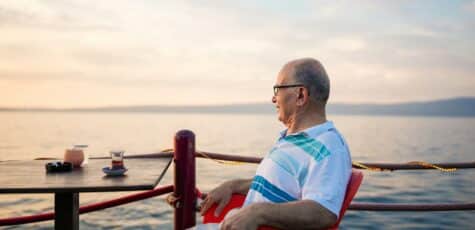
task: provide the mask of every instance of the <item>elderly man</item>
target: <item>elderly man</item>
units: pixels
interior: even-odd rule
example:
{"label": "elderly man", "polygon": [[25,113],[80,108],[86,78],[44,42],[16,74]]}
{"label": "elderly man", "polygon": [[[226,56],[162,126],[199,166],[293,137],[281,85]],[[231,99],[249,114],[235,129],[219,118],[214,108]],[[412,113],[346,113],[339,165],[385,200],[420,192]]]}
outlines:
{"label": "elderly man", "polygon": [[246,180],[236,180],[225,182],[210,192],[203,202],[201,211],[202,215],[212,204],[217,203],[216,216],[220,213],[229,201],[233,193],[247,194],[244,206],[235,214],[225,219],[221,225],[221,229],[254,229],[262,225],[271,226],[282,229],[318,229],[330,227],[336,222],[344,197],[346,189],[351,173],[351,160],[349,148],[343,137],[337,130],[331,121],[327,121],[325,107],[329,97],[330,85],[328,77],[323,67],[316,59],[305,58],[292,61],[286,64],[278,75],[272,100],[278,111],[278,119],[288,128],[281,132],[279,139],[257,168],[256,176],[252,179]]}

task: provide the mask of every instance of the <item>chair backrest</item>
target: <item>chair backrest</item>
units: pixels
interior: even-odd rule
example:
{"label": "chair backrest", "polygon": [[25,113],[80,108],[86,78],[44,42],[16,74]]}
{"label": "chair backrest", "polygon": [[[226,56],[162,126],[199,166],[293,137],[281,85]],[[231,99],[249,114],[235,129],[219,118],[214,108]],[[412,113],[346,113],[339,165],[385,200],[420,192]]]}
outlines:
{"label": "chair backrest", "polygon": [[[347,188],[342,206],[340,210],[339,217],[336,223],[330,228],[331,230],[338,229],[338,226],[342,219],[351,202],[356,194],[362,182],[363,178],[363,172],[356,170],[352,170],[352,174],[348,183]],[[228,204],[223,210],[219,216],[214,216],[214,213],[217,206],[216,204],[209,208],[203,217],[203,224],[210,223],[218,223],[222,221],[229,210],[240,207],[244,204],[245,196],[240,194],[233,194],[232,198]],[[261,230],[268,229],[274,229],[266,226],[258,228]]]}
{"label": "chair backrest", "polygon": [[332,230],[338,229],[338,226],[342,219],[346,211],[350,205],[360,186],[362,182],[363,178],[363,174],[361,171],[355,170],[353,168],[350,180],[348,183],[347,188],[342,206],[340,210],[339,217],[336,223],[332,227],[328,228]]}

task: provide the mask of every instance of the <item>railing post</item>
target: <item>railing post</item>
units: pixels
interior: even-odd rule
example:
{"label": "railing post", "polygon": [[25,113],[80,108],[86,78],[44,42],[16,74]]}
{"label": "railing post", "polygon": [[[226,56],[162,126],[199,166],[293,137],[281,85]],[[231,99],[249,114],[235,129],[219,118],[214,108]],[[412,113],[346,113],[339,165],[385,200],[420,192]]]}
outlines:
{"label": "railing post", "polygon": [[188,130],[181,130],[176,133],[174,140],[174,161],[175,165],[174,180],[174,196],[179,198],[174,211],[174,230],[183,230],[195,226],[196,222],[196,216],[195,212],[197,195],[195,189],[196,185],[195,174],[195,136],[193,132]]}

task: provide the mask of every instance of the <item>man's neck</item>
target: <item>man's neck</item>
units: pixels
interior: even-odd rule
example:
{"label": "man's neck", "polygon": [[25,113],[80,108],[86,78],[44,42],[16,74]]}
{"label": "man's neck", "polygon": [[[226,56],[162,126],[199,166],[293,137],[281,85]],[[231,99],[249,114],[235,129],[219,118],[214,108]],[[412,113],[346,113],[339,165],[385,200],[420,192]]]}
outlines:
{"label": "man's neck", "polygon": [[308,128],[321,124],[325,123],[327,121],[326,118],[325,111],[321,111],[323,112],[314,113],[316,112],[308,113],[296,114],[288,126],[287,134],[291,134],[295,133],[300,132]]}

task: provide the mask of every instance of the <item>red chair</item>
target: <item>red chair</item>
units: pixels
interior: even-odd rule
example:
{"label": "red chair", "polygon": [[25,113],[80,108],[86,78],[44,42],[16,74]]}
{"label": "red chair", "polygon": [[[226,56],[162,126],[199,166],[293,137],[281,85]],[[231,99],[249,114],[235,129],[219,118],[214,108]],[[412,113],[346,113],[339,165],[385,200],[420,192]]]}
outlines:
{"label": "red chair", "polygon": [[338,227],[346,211],[350,205],[360,186],[362,182],[363,178],[363,174],[361,171],[357,170],[352,170],[352,174],[351,175],[350,180],[348,183],[347,189],[343,203],[340,211],[338,220],[337,221],[333,226],[328,229],[333,230],[339,229],[338,228]]}
{"label": "red chair", "polygon": [[[339,215],[337,222],[331,227],[329,229],[333,230],[338,229],[338,226],[342,219],[351,202],[356,194],[361,184],[363,179],[363,173],[357,170],[352,170],[351,178],[348,184],[347,189],[343,203]],[[209,208],[203,217],[203,224],[212,223],[220,223],[224,218],[227,213],[232,209],[241,207],[243,204],[245,199],[245,195],[237,194],[233,194],[232,198],[228,204],[223,210],[219,216],[214,216],[214,213],[217,206],[216,204]],[[269,227],[264,226],[259,228],[259,230],[274,229]]]}

